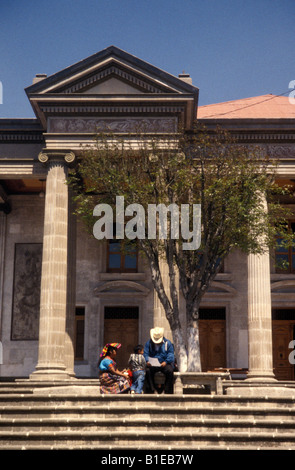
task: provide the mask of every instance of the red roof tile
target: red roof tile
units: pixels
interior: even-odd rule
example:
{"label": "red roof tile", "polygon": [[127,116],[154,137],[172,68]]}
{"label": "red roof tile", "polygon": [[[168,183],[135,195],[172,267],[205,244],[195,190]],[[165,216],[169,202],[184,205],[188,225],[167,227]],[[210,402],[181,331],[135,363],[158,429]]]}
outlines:
{"label": "red roof tile", "polygon": [[288,96],[280,96],[269,94],[260,96],[237,100],[214,104],[201,106],[198,109],[197,115],[198,119],[276,119],[290,119],[295,118],[295,99],[293,99],[294,103],[290,103]]}

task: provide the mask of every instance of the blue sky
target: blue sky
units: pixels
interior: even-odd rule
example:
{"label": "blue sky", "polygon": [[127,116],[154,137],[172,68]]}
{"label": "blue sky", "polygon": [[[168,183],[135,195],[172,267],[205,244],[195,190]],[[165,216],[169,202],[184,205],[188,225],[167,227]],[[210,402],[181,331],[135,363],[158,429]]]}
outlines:
{"label": "blue sky", "polygon": [[3,89],[3,102],[0,106],[0,118],[19,117],[35,117],[23,89],[31,84],[36,73],[53,74],[109,46],[114,45],[176,76],[184,71],[192,76],[193,84],[200,89],[199,104],[203,105],[271,93],[276,94],[288,93],[290,80],[295,80],[295,15],[294,0],[107,0],[0,0],[0,79]]}

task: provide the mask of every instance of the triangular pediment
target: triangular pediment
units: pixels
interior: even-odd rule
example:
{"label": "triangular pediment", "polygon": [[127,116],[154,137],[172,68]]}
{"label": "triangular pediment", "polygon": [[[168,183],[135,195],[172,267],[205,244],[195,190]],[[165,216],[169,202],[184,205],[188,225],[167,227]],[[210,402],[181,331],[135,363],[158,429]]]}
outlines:
{"label": "triangular pediment", "polygon": [[121,63],[113,58],[110,58],[107,63],[97,64],[94,71],[89,75],[85,69],[85,73],[81,73],[76,80],[74,76],[68,78],[65,83],[50,88],[48,92],[82,94],[95,94],[99,95],[118,94],[159,93],[177,92],[164,84],[159,84],[143,73],[132,69],[129,65]]}
{"label": "triangular pediment", "polygon": [[126,94],[151,93],[196,93],[198,89],[182,80],[159,69],[114,46],[112,46],[96,54],[55,74],[38,81],[26,89],[28,96],[35,94],[43,95],[48,94]]}
{"label": "triangular pediment", "polygon": [[[198,88],[187,82],[187,78],[176,77],[114,46],[111,46],[85,59],[50,76],[36,76],[33,84],[25,90],[36,115],[42,126],[48,133],[60,134],[64,132],[66,119],[67,133],[82,133],[80,123],[83,121],[83,132],[90,128],[88,124],[95,122],[96,127],[101,124],[98,120],[120,118],[120,128],[129,128],[130,118],[163,120],[161,129],[166,128],[167,118],[174,121],[178,119],[188,128],[195,119],[198,99]],[[173,129],[178,126],[174,122]]]}
{"label": "triangular pediment", "polygon": [[122,95],[129,94],[137,94],[144,93],[144,91],[138,88],[127,82],[121,80],[115,77],[111,77],[107,79],[102,81],[98,81],[97,83],[90,87],[85,89],[80,90],[80,93],[84,94],[95,95],[107,95],[118,94]]}

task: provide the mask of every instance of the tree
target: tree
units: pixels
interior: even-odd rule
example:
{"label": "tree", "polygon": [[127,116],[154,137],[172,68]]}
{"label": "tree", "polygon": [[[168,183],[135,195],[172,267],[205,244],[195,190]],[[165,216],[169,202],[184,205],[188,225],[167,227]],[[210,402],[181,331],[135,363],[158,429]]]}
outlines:
{"label": "tree", "polygon": [[[124,233],[120,234],[122,244],[127,251],[130,240],[136,239],[139,252],[143,254],[149,265],[154,288],[164,308],[171,330],[180,371],[201,371],[198,322],[200,302],[219,270],[225,257],[236,248],[245,253],[259,253],[274,247],[276,234],[284,231],[287,212],[279,203],[278,195],[287,190],[278,186],[275,177],[275,164],[262,154],[260,148],[251,148],[240,145],[225,131],[220,128],[211,133],[196,124],[190,132],[180,131],[173,135],[149,135],[142,130],[135,135],[122,138],[106,133],[97,136],[96,145],[83,154],[78,165],[71,173],[69,183],[75,192],[76,211],[92,233],[95,220],[94,214],[100,216],[103,212],[94,212],[95,207],[105,204],[115,210],[117,197],[124,197],[124,215],[129,216]],[[186,325],[181,324],[179,290],[185,302],[186,314]],[[163,282],[162,262],[165,262],[169,273],[169,288]],[[156,238],[150,226],[157,223],[151,227],[158,229]],[[109,238],[105,224],[104,238]],[[99,218],[100,230],[105,221]],[[268,211],[265,210],[265,197],[268,202]],[[166,229],[159,237],[161,228]],[[200,239],[197,232],[201,226]]]}

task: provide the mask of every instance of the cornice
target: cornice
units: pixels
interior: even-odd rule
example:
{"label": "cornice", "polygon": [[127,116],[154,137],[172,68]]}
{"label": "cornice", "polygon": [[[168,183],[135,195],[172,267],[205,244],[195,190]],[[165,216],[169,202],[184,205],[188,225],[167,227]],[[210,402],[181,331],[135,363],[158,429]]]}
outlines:
{"label": "cornice", "polygon": [[[95,73],[75,83],[70,86],[65,87],[62,91],[64,93],[79,93],[81,90],[89,88],[106,79],[111,76],[116,76],[125,81],[144,92],[151,93],[159,93],[172,91],[172,90],[162,84],[155,86],[147,76],[143,78],[137,75],[137,73],[133,71],[131,72],[116,65],[111,65],[106,68]],[[173,91],[177,92],[175,88]]]}
{"label": "cornice", "polygon": [[39,106],[43,113],[51,116],[57,114],[75,115],[79,114],[83,115],[87,114],[95,114],[99,115],[110,114],[135,114],[156,113],[154,114],[163,113],[171,113],[173,114],[182,112],[186,109],[181,103],[176,105],[158,104],[145,105],[139,104],[138,106],[134,105],[115,105],[90,105],[86,106],[77,104],[78,105],[45,105]]}
{"label": "cornice", "polygon": [[25,118],[21,119],[21,118],[12,119],[8,118],[2,118],[0,121],[0,143],[40,143],[44,142],[43,131],[42,127],[37,119]]}
{"label": "cornice", "polygon": [[0,143],[44,143],[44,138],[43,133],[32,133],[34,134],[29,133],[25,133],[21,132],[22,133],[12,132],[7,132],[0,130]]}
{"label": "cornice", "polygon": [[192,94],[160,93],[155,94],[151,93],[141,94],[94,94],[51,94],[45,95],[37,94],[30,97],[31,102],[36,102],[40,106],[47,104],[54,104],[58,105],[62,103],[65,105],[81,104],[86,103],[95,105],[104,103],[104,105],[118,103],[145,103],[146,106],[149,103],[156,103],[161,102],[165,103],[170,102],[180,102],[184,103],[188,101],[194,101],[194,97]]}
{"label": "cornice", "polygon": [[246,133],[239,133],[233,132],[232,134],[236,141],[240,143],[267,143],[271,142],[276,143],[291,143],[295,142],[295,133],[293,132],[288,133],[282,132],[265,132],[262,130],[261,132],[257,132],[253,133],[250,131]]}

